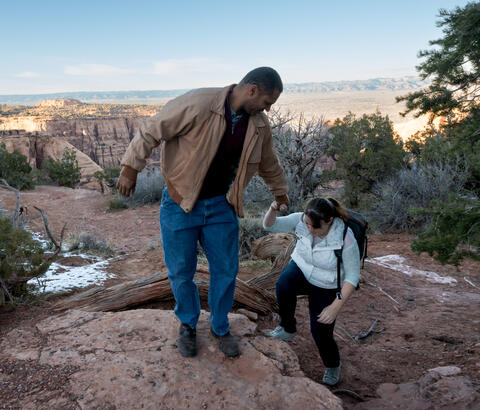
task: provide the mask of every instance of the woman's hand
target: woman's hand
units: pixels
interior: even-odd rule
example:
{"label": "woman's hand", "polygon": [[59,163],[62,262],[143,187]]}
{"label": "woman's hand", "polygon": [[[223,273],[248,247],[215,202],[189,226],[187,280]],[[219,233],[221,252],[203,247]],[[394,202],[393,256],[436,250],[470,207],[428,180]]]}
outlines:
{"label": "woman's hand", "polygon": [[279,211],[286,211],[287,207],[287,205],[285,204],[280,204],[276,201],[273,201],[270,206],[271,209],[278,212]]}
{"label": "woman's hand", "polygon": [[270,206],[264,217],[263,223],[265,227],[269,227],[273,225],[276,221],[277,213],[281,208],[281,207],[286,205],[279,205],[278,201],[273,201]]}
{"label": "woman's hand", "polygon": [[326,324],[330,324],[334,322],[341,308],[342,304],[340,300],[336,299],[329,306],[325,307],[319,315],[318,314],[317,321],[320,323]]}

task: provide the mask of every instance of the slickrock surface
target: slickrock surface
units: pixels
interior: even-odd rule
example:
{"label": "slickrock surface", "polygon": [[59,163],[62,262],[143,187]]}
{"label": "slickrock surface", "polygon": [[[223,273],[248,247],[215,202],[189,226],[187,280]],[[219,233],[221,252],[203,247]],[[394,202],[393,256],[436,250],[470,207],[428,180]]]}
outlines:
{"label": "slickrock surface", "polygon": [[256,325],[243,315],[231,314],[231,329],[240,341],[241,356],[234,359],[226,358],[218,349],[217,341],[209,334],[209,313],[202,312],[197,331],[198,355],[194,358],[182,358],[175,347],[179,324],[172,311],[144,309],[113,313],[93,313],[73,311],[41,321],[32,329],[16,329],[7,334],[0,346],[1,361],[25,361],[31,366],[57,366],[65,371],[64,383],[53,396],[34,391],[24,397],[19,408],[63,408],[75,404],[81,408],[166,409],[192,408],[259,409],[289,409],[294,402],[295,408],[310,409],[342,409],[341,401],[325,387],[305,377],[300,369],[297,357],[286,343],[255,335]]}
{"label": "slickrock surface", "polygon": [[422,377],[416,381],[399,384],[385,383],[380,385],[376,392],[381,398],[371,400],[356,407],[356,409],[363,410],[406,409],[412,410],[429,409],[476,409],[480,408],[480,395],[478,392],[478,387],[467,377],[460,374],[462,369],[452,366],[438,367],[440,368],[431,369]]}

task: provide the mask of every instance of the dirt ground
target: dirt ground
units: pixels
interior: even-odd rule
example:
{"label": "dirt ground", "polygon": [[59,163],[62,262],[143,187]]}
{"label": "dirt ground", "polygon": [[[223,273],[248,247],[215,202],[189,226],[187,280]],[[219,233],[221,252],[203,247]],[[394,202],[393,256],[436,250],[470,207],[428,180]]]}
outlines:
{"label": "dirt ground", "polygon": [[[335,333],[342,357],[342,377],[340,383],[331,390],[343,399],[346,408],[354,408],[357,400],[343,391],[351,390],[366,400],[376,397],[376,389],[382,383],[400,383],[417,380],[430,368],[453,365],[461,368],[463,374],[480,386],[480,263],[468,260],[459,267],[443,266],[425,254],[417,255],[409,248],[413,237],[406,234],[391,235],[370,235],[368,254],[360,287],[342,310],[337,321]],[[41,218],[33,206],[41,207],[47,212],[52,230],[59,233],[64,222],[68,222],[67,233],[87,232],[107,241],[121,257],[110,265],[109,271],[116,274],[116,278],[108,280],[107,285],[139,278],[164,270],[159,234],[158,204],[112,212],[108,210],[108,196],[92,191],[53,187],[38,187],[33,191],[21,193],[22,204],[28,207],[27,224],[30,229],[41,232],[43,228]],[[308,312],[306,299],[300,297],[297,309],[298,336],[291,346],[298,356],[304,374],[319,383],[324,369],[310,334]],[[36,376],[34,386],[24,378],[27,364],[0,363],[0,383],[5,375],[19,381],[20,394],[36,388],[52,390],[61,385],[71,370],[51,368],[33,369]],[[51,306],[57,298],[31,306],[21,306],[16,311],[0,311],[0,338],[15,328],[32,326],[40,320],[53,314]],[[441,276],[455,279],[454,283],[441,283],[430,281],[422,274],[411,275],[372,263],[372,259],[386,255],[399,255],[405,258],[404,264],[421,271],[434,272]],[[0,191],[1,208],[13,210],[14,196],[7,191]],[[275,316],[259,317],[259,332],[276,327]],[[266,268],[254,271],[245,267],[240,270],[240,278],[245,279],[265,272]],[[0,404],[0,408],[15,408],[12,394]],[[367,331],[376,319],[374,333],[357,341],[355,337]],[[162,308],[172,307],[158,304],[152,306]]]}

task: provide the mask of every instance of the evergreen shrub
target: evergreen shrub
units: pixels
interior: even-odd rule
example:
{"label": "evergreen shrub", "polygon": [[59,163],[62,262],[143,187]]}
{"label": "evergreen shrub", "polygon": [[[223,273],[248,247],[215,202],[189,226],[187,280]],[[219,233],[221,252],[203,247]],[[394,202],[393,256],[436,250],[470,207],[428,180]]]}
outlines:
{"label": "evergreen shrub", "polygon": [[446,201],[432,201],[431,205],[427,208],[422,208],[412,209],[413,214],[428,215],[432,221],[425,231],[421,233],[417,239],[412,243],[412,250],[418,253],[425,252],[432,256],[443,264],[447,263],[451,264],[458,265],[464,257],[469,257],[480,261],[480,201],[478,197],[462,197],[453,195]]}
{"label": "evergreen shrub", "polygon": [[61,159],[55,161],[53,158],[49,158],[43,163],[43,167],[47,172],[50,179],[59,184],[57,185],[73,188],[80,182],[81,174],[76,157],[76,154],[74,150],[70,150],[66,148]]}
{"label": "evergreen shrub", "polygon": [[45,260],[44,251],[40,242],[36,241],[28,231],[14,227],[10,218],[6,217],[0,217],[0,278],[6,282],[19,283],[25,282],[32,277],[40,276],[48,270],[50,263]]}
{"label": "evergreen shrub", "polygon": [[5,144],[0,144],[0,178],[5,179],[9,185],[19,190],[32,189],[34,186],[34,182],[32,174],[31,175],[32,169],[28,163],[27,158],[16,150],[11,153],[7,152]]}

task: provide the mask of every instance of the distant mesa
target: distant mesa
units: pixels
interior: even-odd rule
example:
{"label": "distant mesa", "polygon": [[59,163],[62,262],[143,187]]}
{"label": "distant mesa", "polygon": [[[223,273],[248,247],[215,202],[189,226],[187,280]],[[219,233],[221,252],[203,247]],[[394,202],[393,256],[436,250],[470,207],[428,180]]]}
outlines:
{"label": "distant mesa", "polygon": [[84,103],[76,99],[67,98],[64,98],[60,99],[52,99],[41,101],[36,104],[36,106],[43,107],[54,107],[59,108],[69,106],[79,105],[83,105]]}

